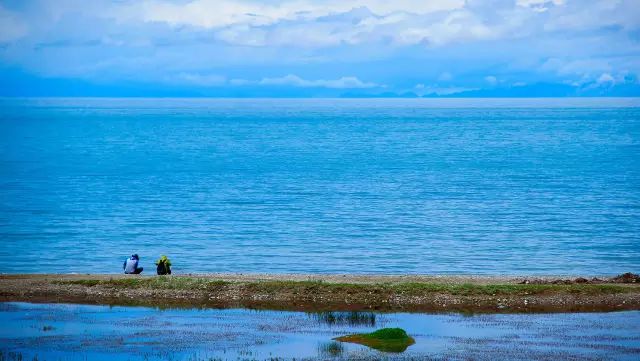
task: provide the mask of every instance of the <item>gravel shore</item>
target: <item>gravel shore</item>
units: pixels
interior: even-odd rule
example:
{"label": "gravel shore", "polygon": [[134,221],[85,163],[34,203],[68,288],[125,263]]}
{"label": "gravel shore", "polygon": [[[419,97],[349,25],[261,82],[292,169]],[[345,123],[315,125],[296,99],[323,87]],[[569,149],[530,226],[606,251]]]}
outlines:
{"label": "gravel shore", "polygon": [[615,277],[547,276],[543,277],[419,275],[393,276],[371,275],[247,274],[194,274],[164,277],[135,275],[80,274],[33,274],[29,275],[0,275],[0,301],[52,302],[179,307],[238,307],[311,311],[332,310],[359,310],[445,312],[564,312],[640,310],[640,284],[636,274]]}

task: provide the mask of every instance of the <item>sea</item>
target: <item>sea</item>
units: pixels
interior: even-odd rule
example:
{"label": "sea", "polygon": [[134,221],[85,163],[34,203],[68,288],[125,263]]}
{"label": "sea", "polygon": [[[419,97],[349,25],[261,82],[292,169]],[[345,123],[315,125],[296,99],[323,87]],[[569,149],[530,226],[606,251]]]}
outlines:
{"label": "sea", "polygon": [[174,274],[219,272],[258,273],[553,275],[609,275],[640,270],[640,98],[456,99],[299,99],[1,98],[0,103],[0,273],[121,273],[124,259],[137,252],[146,273],[155,271],[153,262],[163,254],[172,259]]}

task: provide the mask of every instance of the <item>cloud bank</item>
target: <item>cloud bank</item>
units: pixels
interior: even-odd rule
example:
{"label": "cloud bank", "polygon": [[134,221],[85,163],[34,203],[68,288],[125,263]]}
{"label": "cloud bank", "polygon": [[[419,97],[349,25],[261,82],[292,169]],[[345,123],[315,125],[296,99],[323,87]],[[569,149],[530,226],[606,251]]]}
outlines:
{"label": "cloud bank", "polygon": [[[383,93],[448,94],[475,89],[520,88],[535,84],[552,84],[573,87],[578,96],[582,90],[600,89],[606,95],[624,88],[624,94],[634,94],[640,71],[640,8],[634,0],[603,1],[595,0],[404,0],[394,1],[366,0],[344,1],[284,0],[262,1],[234,0],[95,0],[90,2],[75,0],[0,1],[0,77],[11,87],[25,91],[35,82],[46,88],[72,81],[91,87],[109,86],[116,94],[119,85],[164,89],[189,94],[229,94],[252,95],[251,89],[261,96],[280,95],[287,88],[305,89],[312,94],[334,96],[346,91],[367,95]],[[5,87],[5,95],[13,92]]]}

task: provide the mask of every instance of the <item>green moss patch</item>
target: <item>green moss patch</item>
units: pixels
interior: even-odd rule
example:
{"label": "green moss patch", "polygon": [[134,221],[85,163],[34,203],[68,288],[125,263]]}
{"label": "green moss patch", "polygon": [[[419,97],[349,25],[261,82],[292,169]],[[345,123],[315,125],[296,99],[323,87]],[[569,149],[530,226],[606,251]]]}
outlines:
{"label": "green moss patch", "polygon": [[396,353],[403,352],[411,345],[415,344],[415,340],[406,333],[406,331],[400,328],[384,328],[374,332],[365,334],[357,334],[342,336],[333,339],[335,340],[345,342],[361,344],[374,349],[385,352],[392,352]]}

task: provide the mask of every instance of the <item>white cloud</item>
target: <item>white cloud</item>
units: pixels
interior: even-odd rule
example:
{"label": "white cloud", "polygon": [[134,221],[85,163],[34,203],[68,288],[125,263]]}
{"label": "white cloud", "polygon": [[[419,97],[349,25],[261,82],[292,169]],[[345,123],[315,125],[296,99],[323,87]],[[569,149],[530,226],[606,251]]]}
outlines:
{"label": "white cloud", "polygon": [[181,83],[186,83],[201,86],[218,86],[226,84],[226,77],[214,74],[209,74],[187,73],[183,72],[176,75],[174,80]]}
{"label": "white cloud", "polygon": [[232,85],[237,86],[249,85],[253,83],[249,80],[243,79],[232,79],[228,82]]}
{"label": "white cloud", "polygon": [[350,76],[332,80],[306,80],[292,74],[290,74],[283,77],[275,78],[264,78],[256,83],[260,85],[282,85],[300,87],[317,87],[341,89],[362,88],[368,88],[381,87],[381,85],[371,82],[364,82],[355,77]]}
{"label": "white cloud", "polygon": [[566,2],[563,0],[517,0],[516,3],[519,6],[529,8],[536,12],[546,12],[550,7],[563,5]]}
{"label": "white cloud", "polygon": [[24,21],[19,18],[18,14],[17,14],[6,9],[0,4],[0,43],[14,41],[23,37],[28,33],[28,26]]}
{"label": "white cloud", "polygon": [[133,2],[113,7],[107,14],[122,21],[164,23],[174,26],[190,26],[214,30],[216,38],[230,44],[246,46],[275,46],[326,47],[344,44],[360,44],[376,42],[390,42],[400,45],[428,44],[434,47],[454,42],[493,39],[512,33],[508,29],[519,29],[521,24],[512,15],[505,12],[498,23],[489,24],[483,11],[492,11],[496,9],[469,8],[464,0],[434,0],[430,1],[412,0],[368,0],[340,1],[284,0],[277,3],[241,0],[194,0],[183,3],[168,2],[163,0],[147,0],[139,2]]}
{"label": "white cloud", "polygon": [[[303,87],[346,88],[370,88],[382,85],[343,75],[382,73],[389,90],[406,89],[407,84],[425,82],[424,88],[450,89],[444,86],[470,87],[513,84],[508,79],[524,80],[529,84],[540,82],[596,83],[606,73],[619,84],[640,74],[639,54],[640,8],[635,0],[490,0],[383,0],[269,0],[120,0],[33,0],[34,5],[17,6],[0,0],[0,64],[15,67],[36,75],[51,77],[77,77],[93,80],[123,79],[170,84],[191,84],[199,86],[253,86],[278,84]],[[273,74],[275,69],[281,74],[314,74],[314,80],[292,75],[276,78],[250,78],[260,74]],[[215,74],[234,74],[233,80]],[[428,85],[427,79],[440,84]]]}
{"label": "white cloud", "polygon": [[460,8],[464,6],[465,0],[433,0],[429,1],[413,0],[398,0],[394,1],[380,0],[364,0],[346,1],[334,0],[322,1],[300,0],[287,0],[276,2],[271,2],[244,0],[195,0],[184,2],[172,2],[164,0],[146,0],[113,7],[110,14],[121,19],[130,20],[135,19],[150,22],[164,22],[174,25],[187,25],[211,28],[242,24],[255,26],[272,24],[284,20],[306,20],[346,12],[356,8],[365,7],[380,15],[386,15],[398,12],[408,12],[416,14],[425,14],[440,11],[446,11]]}
{"label": "white cloud", "polygon": [[605,84],[610,85],[620,84],[625,83],[632,83],[637,80],[634,76],[628,73],[623,71],[624,72],[619,72],[614,74],[608,73],[603,73],[595,80],[596,84],[601,85]]}
{"label": "white cloud", "polygon": [[453,77],[450,72],[444,72],[440,74],[437,79],[439,81],[443,81],[445,82],[450,81],[454,78]]}
{"label": "white cloud", "polygon": [[573,59],[569,60],[554,58],[549,59],[543,63],[540,69],[549,72],[553,72],[562,77],[580,77],[582,82],[586,82],[597,81],[598,78],[606,75],[611,76],[615,71],[615,67],[611,64],[616,63],[625,68],[640,72],[640,64],[638,64],[636,56],[629,58],[601,58]]}
{"label": "white cloud", "polygon": [[64,18],[64,13],[89,14],[116,21],[120,24],[145,24],[150,26],[167,25],[181,33],[210,31],[209,38],[233,45],[258,47],[289,46],[304,48],[319,48],[345,45],[376,44],[391,44],[400,46],[427,45],[434,47],[457,43],[538,36],[545,31],[597,29],[603,25],[639,28],[640,7],[628,0],[609,1],[529,0],[504,1],[454,0],[351,0],[289,0],[269,1],[247,0],[150,0],[110,2],[95,0],[92,6],[80,6],[80,1],[62,0],[54,2],[43,0],[48,12],[55,13],[55,21]]}
{"label": "white cloud", "polygon": [[[441,96],[444,95],[449,95],[463,92],[467,91],[478,90],[478,88],[465,87],[455,86],[441,87],[443,86],[433,85],[425,86],[424,84],[418,84],[415,88],[416,88],[416,92],[419,96],[433,94]],[[418,85],[422,85],[419,88]]]}
{"label": "white cloud", "polygon": [[607,73],[602,73],[598,78],[596,82],[599,84],[606,83],[614,83],[615,81],[615,79],[611,74]]}
{"label": "white cloud", "polygon": [[566,4],[564,11],[558,12],[548,19],[543,25],[543,31],[585,31],[601,29],[607,27],[621,28],[628,30],[636,30],[640,29],[640,7],[637,0],[619,0],[615,1],[595,1],[591,2],[581,1],[576,1]]}
{"label": "white cloud", "polygon": [[458,42],[465,42],[475,40],[485,40],[497,38],[504,32],[501,26],[488,25],[481,14],[477,14],[467,9],[459,9],[451,11],[422,16],[416,15],[406,15],[402,17],[395,16],[394,22],[386,22],[384,17],[375,20],[382,25],[362,30],[373,34],[363,38],[364,40],[371,39],[387,39],[398,45],[413,45],[420,44],[432,46],[440,46]]}
{"label": "white cloud", "polygon": [[491,85],[494,85],[498,83],[498,79],[494,76],[491,75],[489,76],[484,77],[484,80]]}

